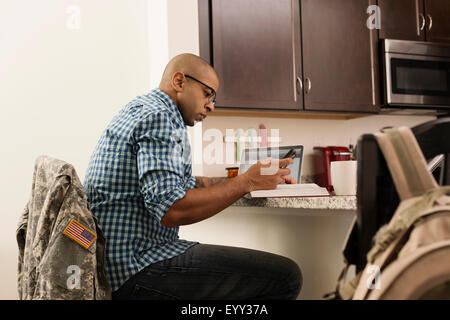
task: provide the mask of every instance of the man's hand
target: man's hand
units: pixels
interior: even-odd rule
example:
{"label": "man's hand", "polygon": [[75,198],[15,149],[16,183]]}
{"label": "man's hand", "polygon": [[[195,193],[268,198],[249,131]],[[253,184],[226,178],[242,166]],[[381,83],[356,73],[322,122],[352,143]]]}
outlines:
{"label": "man's hand", "polygon": [[291,183],[296,181],[288,176],[290,173],[290,169],[284,168],[293,163],[293,159],[289,158],[279,160],[275,159],[268,158],[268,159],[260,161],[250,167],[243,175],[245,176],[248,183],[248,192],[256,190],[260,190],[275,189],[278,184]]}

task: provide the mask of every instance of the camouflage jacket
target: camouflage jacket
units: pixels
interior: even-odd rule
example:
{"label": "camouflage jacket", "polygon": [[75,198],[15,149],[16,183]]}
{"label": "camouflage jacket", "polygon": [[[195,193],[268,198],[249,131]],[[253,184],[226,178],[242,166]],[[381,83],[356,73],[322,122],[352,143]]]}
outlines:
{"label": "camouflage jacket", "polygon": [[19,248],[18,281],[18,291],[20,299],[89,299],[102,300],[111,298],[111,290],[105,275],[105,239],[95,218],[90,211],[85,192],[73,166],[65,162],[45,156],[41,156],[36,159],[33,176],[31,196],[21,216],[16,235]]}

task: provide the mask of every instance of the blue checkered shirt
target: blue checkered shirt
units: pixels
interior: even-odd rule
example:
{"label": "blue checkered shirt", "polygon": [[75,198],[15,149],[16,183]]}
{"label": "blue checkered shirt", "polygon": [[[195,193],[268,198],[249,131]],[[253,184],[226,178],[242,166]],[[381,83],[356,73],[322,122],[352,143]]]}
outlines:
{"label": "blue checkered shirt", "polygon": [[124,107],[112,120],[103,133],[90,159],[84,182],[91,211],[97,219],[106,238],[107,276],[113,291],[119,289],[122,284],[133,275],[150,264],[177,256],[196,243],[179,239],[178,234],[179,228],[166,228],[161,223],[161,219],[174,202],[184,197],[187,190],[195,187],[195,177],[192,176],[191,155],[186,126],[178,109],[171,98],[159,89],[155,89],[146,95],[138,96]]}

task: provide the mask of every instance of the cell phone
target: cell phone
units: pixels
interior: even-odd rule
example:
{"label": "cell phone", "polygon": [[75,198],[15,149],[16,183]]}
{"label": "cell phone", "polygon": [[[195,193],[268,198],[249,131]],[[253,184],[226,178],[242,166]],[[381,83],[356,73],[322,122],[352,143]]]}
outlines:
{"label": "cell phone", "polygon": [[[295,149],[290,149],[288,152],[282,159],[290,158],[294,159],[296,155],[296,153]],[[283,167],[283,168],[287,168],[285,167],[287,166]]]}
{"label": "cell phone", "polygon": [[288,152],[282,159],[290,158],[294,159],[296,155],[296,153],[295,149],[290,149]]}

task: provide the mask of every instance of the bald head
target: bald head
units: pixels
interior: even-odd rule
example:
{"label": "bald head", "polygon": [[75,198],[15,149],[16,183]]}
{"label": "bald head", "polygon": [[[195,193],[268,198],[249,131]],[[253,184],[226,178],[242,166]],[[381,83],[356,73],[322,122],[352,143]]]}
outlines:
{"label": "bald head", "polygon": [[185,53],[176,56],[170,60],[165,69],[160,83],[160,88],[169,89],[173,80],[173,76],[176,72],[180,72],[192,76],[201,80],[210,80],[218,84],[218,78],[217,74],[211,65],[207,62],[198,56],[193,54]]}
{"label": "bald head", "polygon": [[219,87],[219,80],[217,74],[211,65],[209,65],[206,61],[195,55],[185,53],[174,57],[167,65],[164,71],[160,84],[159,89],[169,95],[177,106],[186,124],[192,126],[198,121],[203,121],[206,117],[208,113],[214,111],[214,100]]}

